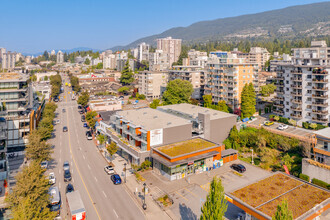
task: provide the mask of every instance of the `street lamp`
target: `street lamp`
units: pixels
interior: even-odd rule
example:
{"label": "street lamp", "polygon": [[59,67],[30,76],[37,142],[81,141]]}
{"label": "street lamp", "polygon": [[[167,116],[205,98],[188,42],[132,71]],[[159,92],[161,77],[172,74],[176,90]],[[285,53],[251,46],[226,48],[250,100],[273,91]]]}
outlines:
{"label": "street lamp", "polygon": [[126,167],[127,163],[124,163],[125,169],[125,178],[124,182],[126,183]]}
{"label": "street lamp", "polygon": [[144,188],[144,199],[142,207],[145,211],[147,208],[147,206],[145,200],[146,200],[145,196],[146,192],[146,183],[143,184]]}
{"label": "street lamp", "polygon": [[251,160],[252,165],[254,165],[253,154],[253,149],[251,149],[252,153],[252,162]]}

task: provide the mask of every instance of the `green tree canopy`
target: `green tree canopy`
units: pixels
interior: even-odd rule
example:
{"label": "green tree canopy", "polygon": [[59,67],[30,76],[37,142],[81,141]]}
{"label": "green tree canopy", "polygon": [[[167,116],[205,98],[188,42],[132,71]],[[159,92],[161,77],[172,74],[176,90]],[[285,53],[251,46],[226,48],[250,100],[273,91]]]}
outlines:
{"label": "green tree canopy", "polygon": [[253,85],[252,83],[248,84],[245,84],[241,93],[241,117],[244,118],[251,117],[256,111],[255,107],[256,105],[256,96]]}
{"label": "green tree canopy", "polygon": [[126,86],[124,86],[120,88],[117,90],[119,93],[125,94],[125,95],[129,93],[130,88]]}
{"label": "green tree canopy", "polygon": [[35,160],[40,162],[46,160],[50,160],[52,151],[51,146],[44,141],[42,141],[42,137],[37,130],[33,130],[29,135],[29,141],[27,145],[25,150],[26,152],[26,157],[29,159]]}
{"label": "green tree canopy", "polygon": [[99,63],[96,65],[96,69],[103,69],[103,63]]}
{"label": "green tree canopy", "polygon": [[87,105],[89,101],[89,94],[86,90],[85,92],[82,92],[80,96],[79,95],[77,103],[83,106],[83,107],[87,106]]}
{"label": "green tree canopy", "polygon": [[89,65],[90,65],[90,59],[88,58],[87,57],[84,63],[84,64]]}
{"label": "green tree canopy", "polygon": [[174,104],[185,103],[189,103],[190,98],[194,90],[192,84],[188,81],[179,79],[175,79],[175,80],[169,82],[164,93],[162,98],[163,102],[165,105]]}
{"label": "green tree canopy", "polygon": [[102,134],[101,134],[97,136],[97,139],[102,146],[104,144],[106,140],[106,136]]}
{"label": "green tree canopy", "polygon": [[204,107],[209,108],[213,107],[212,106],[212,95],[204,95],[203,98],[204,103]]}
{"label": "green tree canopy", "polygon": [[149,107],[155,109],[159,106],[161,106],[160,101],[159,99],[154,99],[150,105]]}
{"label": "green tree canopy", "polygon": [[222,100],[218,102],[217,106],[217,110],[221,111],[226,112],[228,113],[229,111],[228,107],[225,101],[223,100]]}
{"label": "green tree canopy", "polygon": [[271,94],[273,94],[275,92],[276,88],[277,87],[273,84],[266,84],[268,85],[261,86],[261,92],[262,96],[267,97]]}
{"label": "green tree canopy", "polygon": [[224,216],[228,206],[225,198],[225,194],[224,189],[221,182],[221,179],[217,177],[214,177],[210,185],[210,189],[208,194],[206,200],[201,209],[202,213],[200,219],[203,220],[219,220],[223,219]]}
{"label": "green tree canopy", "polygon": [[131,84],[134,80],[134,73],[130,70],[129,63],[128,61],[127,61],[124,68],[122,72],[121,71],[120,83],[122,83],[122,85],[127,85]]}
{"label": "green tree canopy", "polygon": [[275,214],[272,218],[272,220],[293,220],[293,217],[292,212],[293,211],[289,210],[288,203],[286,200],[283,200],[282,203],[277,206],[277,210]]}
{"label": "green tree canopy", "polygon": [[111,156],[111,157],[117,152],[118,148],[116,143],[115,142],[111,142],[106,148],[108,152]]}

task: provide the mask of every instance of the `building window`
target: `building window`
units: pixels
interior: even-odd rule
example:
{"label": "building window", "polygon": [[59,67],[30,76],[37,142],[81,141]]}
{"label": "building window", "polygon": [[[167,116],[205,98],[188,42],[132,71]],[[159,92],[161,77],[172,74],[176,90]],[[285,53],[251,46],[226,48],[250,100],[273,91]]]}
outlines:
{"label": "building window", "polygon": [[325,142],[324,140],[324,149],[328,149],[328,142]]}
{"label": "building window", "polygon": [[312,75],[307,75],[307,79],[311,79],[312,77]]}

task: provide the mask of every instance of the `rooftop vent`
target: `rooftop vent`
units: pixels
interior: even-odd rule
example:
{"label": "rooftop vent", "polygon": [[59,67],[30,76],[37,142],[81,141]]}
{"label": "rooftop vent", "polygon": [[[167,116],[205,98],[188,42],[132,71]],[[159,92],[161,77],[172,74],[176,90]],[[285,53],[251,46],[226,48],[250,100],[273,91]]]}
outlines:
{"label": "rooftop vent", "polygon": [[171,125],[172,123],[173,122],[168,122],[167,125]]}
{"label": "rooftop vent", "polygon": [[153,118],[156,119],[154,118],[158,118],[158,116],[154,116]]}

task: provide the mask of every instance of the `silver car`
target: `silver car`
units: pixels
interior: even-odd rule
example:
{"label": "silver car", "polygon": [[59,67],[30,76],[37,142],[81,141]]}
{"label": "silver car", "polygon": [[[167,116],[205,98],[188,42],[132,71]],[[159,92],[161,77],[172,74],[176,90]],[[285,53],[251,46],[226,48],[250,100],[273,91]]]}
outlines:
{"label": "silver car", "polygon": [[68,161],[65,161],[63,164],[63,170],[65,171],[66,170],[70,170],[70,165]]}

